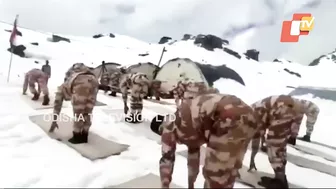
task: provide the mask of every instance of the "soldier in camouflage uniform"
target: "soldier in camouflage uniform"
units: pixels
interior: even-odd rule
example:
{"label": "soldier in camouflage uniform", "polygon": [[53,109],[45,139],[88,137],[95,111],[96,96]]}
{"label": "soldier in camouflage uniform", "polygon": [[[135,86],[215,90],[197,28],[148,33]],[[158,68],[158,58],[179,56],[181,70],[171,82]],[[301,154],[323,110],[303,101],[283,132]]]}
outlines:
{"label": "soldier in camouflage uniform", "polygon": [[320,111],[318,106],[312,102],[307,100],[299,99],[294,98],[296,106],[298,107],[298,113],[292,126],[292,133],[290,138],[289,141],[290,144],[295,145],[296,143],[296,138],[298,135],[301,123],[303,119],[303,116],[305,115],[307,116],[306,127],[306,133],[303,137],[302,140],[307,141],[305,142],[310,142],[310,138],[312,133]]}
{"label": "soldier in camouflage uniform", "polygon": [[[319,109],[317,105],[310,101],[301,99],[297,99],[292,97],[293,98],[297,113],[291,128],[291,135],[288,141],[289,144],[296,145],[296,139],[298,135],[301,123],[303,119],[304,114],[305,115],[307,116],[306,127],[306,135],[304,135],[301,139],[307,142],[310,142],[310,137],[314,128],[314,126],[318,117],[319,113]],[[267,148],[265,144],[265,139],[264,135],[261,142],[262,146],[261,149],[263,152],[267,152]]]}
{"label": "soldier in camouflage uniform", "polygon": [[160,94],[161,90],[160,90],[162,82],[158,80],[153,80],[151,83],[151,85],[149,91],[150,94],[147,95],[151,97],[150,98],[151,100],[154,95],[155,99],[159,101],[160,99]]}
{"label": "soldier in camouflage uniform", "polygon": [[199,172],[200,158],[200,149],[203,144],[207,144],[205,164],[203,168],[203,174],[205,179],[204,188],[233,188],[236,177],[239,176],[238,170],[242,167],[242,161],[247,150],[247,146],[256,132],[258,125],[251,107],[235,96],[212,93],[200,94],[193,99],[185,99],[175,113],[176,120],[171,119],[171,115],[163,116],[161,115],[155,116],[151,123],[151,130],[161,136],[162,146],[162,157],[160,160],[160,173],[162,188],[169,188],[172,178],[175,157],[176,143],[185,144],[188,148],[188,188],[194,188],[194,183]]}
{"label": "soldier in camouflage uniform", "polygon": [[268,155],[269,160],[275,173],[275,178],[261,177],[261,182],[257,183],[268,188],[276,187],[283,188],[288,188],[288,184],[285,169],[287,161],[286,158],[286,147],[289,138],[291,134],[291,128],[298,111],[298,105],[295,99],[290,96],[286,95],[281,95],[279,96],[271,96],[260,101],[256,102],[252,104],[252,108],[254,109],[261,129],[257,132],[252,141],[252,151],[251,156],[250,167],[249,171],[256,169],[255,162],[255,157],[259,149],[260,141],[264,135],[267,129],[268,129],[266,140],[267,149]]}
{"label": "soldier in camouflage uniform", "polygon": [[[119,82],[122,75],[121,71],[117,70],[113,70],[115,71],[108,72],[104,72],[101,77],[101,84],[107,86],[109,86],[109,88],[111,91],[110,96],[114,96],[114,98],[119,90]],[[107,93],[108,91],[106,90],[103,92]]]}
{"label": "soldier in camouflage uniform", "polygon": [[207,91],[210,93],[219,93],[218,89],[212,88],[208,88],[204,82],[187,82],[179,81],[176,86],[172,91],[175,99],[175,103],[178,107],[180,103],[180,99],[181,101],[184,99],[191,99],[197,95],[195,94],[201,93],[205,93],[203,92]]}
{"label": "soldier in camouflage uniform", "polygon": [[[23,85],[23,95],[27,95],[26,94],[27,89],[29,85],[29,88],[30,92],[34,95],[32,99],[32,100],[37,101],[39,98],[41,91],[41,89],[44,95],[42,105],[48,105],[50,100],[49,96],[49,92],[47,84],[48,79],[48,75],[43,72],[42,70],[38,69],[33,69],[31,70],[25,74],[24,84]],[[38,85],[38,90],[36,90],[35,85],[36,82]]]}
{"label": "soldier in camouflage uniform", "polygon": [[123,74],[120,81],[120,88],[122,95],[122,96],[124,103],[124,113],[127,115],[129,109],[127,103],[128,89],[132,90],[131,91],[130,106],[131,106],[130,115],[129,115],[125,117],[125,122],[136,123],[141,122],[142,118],[143,100],[143,99],[148,93],[149,87],[151,84],[150,80],[147,78],[146,74],[142,73],[131,73],[127,74]]}
{"label": "soldier in camouflage uniform", "polygon": [[98,80],[88,67],[81,63],[76,63],[70,68],[66,74],[65,81],[62,85],[58,87],[56,94],[54,105],[53,117],[53,121],[49,132],[53,132],[55,128],[58,128],[57,119],[59,117],[62,107],[63,100],[69,101],[70,99],[73,107],[74,118],[73,129],[73,137],[69,139],[69,142],[74,143],[72,144],[87,143],[88,141],[88,137],[89,129],[92,123],[91,117],[93,109],[95,105],[99,86]]}

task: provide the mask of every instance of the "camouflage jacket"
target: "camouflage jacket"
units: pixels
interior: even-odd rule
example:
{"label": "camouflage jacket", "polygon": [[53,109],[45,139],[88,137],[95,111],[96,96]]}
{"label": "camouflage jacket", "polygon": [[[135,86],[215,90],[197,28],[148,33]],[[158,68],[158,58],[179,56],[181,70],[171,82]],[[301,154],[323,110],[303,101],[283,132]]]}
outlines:
{"label": "camouflage jacket", "polygon": [[131,91],[131,95],[135,97],[139,97],[142,98],[148,94],[148,91],[149,87],[151,84],[150,80],[147,78],[146,74],[142,73],[128,73],[130,74],[125,74],[121,76],[120,83],[120,88],[124,102],[127,102],[127,97],[128,89],[132,90]]}
{"label": "camouflage jacket", "polygon": [[295,104],[294,100],[291,96],[285,95],[280,95],[278,96],[271,96],[257,102],[256,102],[250,106],[255,110],[260,125],[261,131],[262,131],[266,130],[271,124],[273,122],[279,121],[279,118],[283,119],[281,121],[287,122],[288,121],[293,120],[297,113],[296,109],[294,108]]}
{"label": "camouflage jacket", "polygon": [[204,82],[187,82],[179,81],[176,86],[173,90],[172,89],[175,100],[177,107],[179,103],[178,104],[179,99],[191,99],[200,94],[211,93],[219,93],[218,89],[212,88],[208,88]]}
{"label": "camouflage jacket", "polygon": [[281,144],[285,142],[287,137],[289,139],[291,132],[291,126],[298,112],[297,113],[296,105],[294,100],[291,96],[285,95],[280,95],[278,96],[271,96],[261,100],[251,105],[255,113],[256,118],[258,122],[258,131],[254,136],[252,142],[252,148],[250,166],[253,167],[255,161],[255,157],[259,151],[260,143],[265,141],[265,133],[268,128],[268,141]]}
{"label": "camouflage jacket", "polygon": [[76,64],[72,64],[74,65],[68,69],[65,75],[64,82],[69,78],[70,78],[73,73],[83,72],[87,72],[90,71],[91,73],[91,69],[84,64],[82,63],[74,63]]}
{"label": "camouflage jacket", "polygon": [[[55,98],[54,107],[54,114],[59,114],[61,110],[63,102],[63,100],[67,101],[71,100],[72,96],[77,93],[73,89],[77,82],[77,85],[87,83],[88,79],[92,80],[96,80],[97,81],[92,83],[98,83],[98,81],[95,75],[90,71],[83,71],[81,72],[72,72],[72,74],[67,77],[65,81],[62,85],[58,87]],[[88,77],[82,77],[80,78],[78,77],[83,75],[85,75]],[[98,85],[94,87],[97,87],[98,89]]]}
{"label": "camouflage jacket", "polygon": [[46,81],[48,80],[48,77],[42,70],[38,69],[34,69],[30,70],[30,71],[26,73],[26,77],[30,78],[29,79],[29,82],[38,82],[38,79],[42,79]]}
{"label": "camouflage jacket", "polygon": [[115,90],[119,90],[120,81],[122,74],[120,71],[116,70],[109,72],[104,72],[101,77],[101,81],[100,81],[102,85],[104,85],[108,86],[112,89]]}
{"label": "camouflage jacket", "polygon": [[[240,115],[242,112],[246,112],[247,120],[252,121],[256,127],[256,122],[252,109],[238,98],[231,95],[213,94],[200,95],[192,99],[185,99],[175,113],[176,120],[169,120],[169,117],[166,118],[160,128],[162,144],[162,157],[160,160],[160,174],[162,187],[168,187],[172,179],[175,157],[176,143],[185,144],[188,148],[188,169],[189,187],[192,187],[199,172],[200,158],[200,146],[209,142],[209,138],[212,132],[219,129],[215,125],[219,119],[222,120]],[[253,136],[256,128],[255,128],[247,132],[250,132],[250,139]],[[231,128],[228,124],[227,127],[222,129],[227,131]]]}

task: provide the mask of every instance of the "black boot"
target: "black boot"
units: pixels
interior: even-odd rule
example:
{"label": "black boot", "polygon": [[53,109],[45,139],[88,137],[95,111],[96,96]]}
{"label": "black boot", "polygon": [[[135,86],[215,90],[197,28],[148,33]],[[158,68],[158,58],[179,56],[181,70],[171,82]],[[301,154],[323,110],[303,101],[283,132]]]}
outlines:
{"label": "black boot", "polygon": [[286,176],[285,177],[283,181],[277,178],[273,178],[264,176],[265,177],[261,177],[261,181],[257,183],[261,186],[265,187],[266,189],[277,188],[282,188],[287,189],[289,188]]}
{"label": "black boot", "polygon": [[88,142],[84,140],[83,135],[80,131],[80,133],[76,132],[73,132],[73,137],[68,140],[69,142],[73,144],[78,144],[85,143]]}
{"label": "black boot", "polygon": [[288,144],[295,145],[296,145],[296,138],[294,137],[290,137],[288,140]]}
{"label": "black boot", "polygon": [[45,95],[43,100],[42,105],[47,106],[45,105],[49,105],[50,100],[48,95]]}
{"label": "black boot", "polygon": [[129,123],[138,123],[142,122],[142,115],[139,113],[135,114],[130,114],[130,115],[125,117],[125,121]]}
{"label": "black boot", "polygon": [[311,142],[310,137],[309,135],[304,135],[302,138],[302,140],[307,142]]}
{"label": "black boot", "polygon": [[108,95],[111,96],[116,97],[117,95],[115,91],[113,91]]}
{"label": "black boot", "polygon": [[159,101],[160,101],[160,97],[156,97],[156,100]]}
{"label": "black boot", "polygon": [[144,96],[143,100],[144,99],[146,99],[147,101],[148,97],[149,96]]}
{"label": "black boot", "polygon": [[83,131],[82,134],[82,141],[86,143],[88,142],[88,135],[89,135],[88,131]]}
{"label": "black boot", "polygon": [[31,100],[36,101],[39,99],[39,94],[37,93],[35,93]]}
{"label": "black boot", "polygon": [[263,145],[262,145],[260,149],[261,151],[267,153],[267,146]]}

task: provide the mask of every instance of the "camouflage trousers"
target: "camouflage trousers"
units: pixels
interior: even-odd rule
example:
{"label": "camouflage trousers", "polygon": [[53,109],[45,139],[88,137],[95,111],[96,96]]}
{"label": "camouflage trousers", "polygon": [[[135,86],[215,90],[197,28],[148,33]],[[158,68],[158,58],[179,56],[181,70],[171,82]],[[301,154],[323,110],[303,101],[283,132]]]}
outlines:
{"label": "camouflage trousers", "polygon": [[238,171],[242,166],[242,162],[244,157],[247,150],[248,145],[252,137],[253,129],[242,122],[241,121],[228,123],[222,122],[218,122],[214,133],[210,134],[208,145],[206,151],[206,155],[205,164],[203,168],[203,174],[205,179],[204,188],[233,188],[236,179],[239,174]]}
{"label": "camouflage trousers", "polygon": [[[89,80],[87,81],[92,83],[81,84],[77,84],[77,82],[80,83],[82,80],[79,79],[74,81],[73,88],[74,91],[84,91],[84,92],[73,94],[71,98],[71,102],[73,107],[74,120],[73,125],[73,131],[76,132],[88,132],[92,124],[92,114],[94,107],[96,103],[96,98],[98,90],[98,87],[91,87],[100,85],[95,81],[97,80]],[[77,76],[80,77],[84,77],[82,76]]]}
{"label": "camouflage trousers", "polygon": [[[23,90],[26,91],[27,87],[29,87],[29,91],[33,94],[37,94],[40,95],[41,93],[41,92],[45,95],[49,95],[49,91],[47,86],[47,82],[43,79],[41,78],[36,81],[28,80],[27,82],[25,79]],[[38,85],[38,90],[36,90],[35,83],[39,84]]]}
{"label": "camouflage trousers", "polygon": [[143,101],[141,97],[137,97],[132,95],[130,99],[130,110],[131,114],[135,115],[140,114],[142,113],[143,105]]}
{"label": "camouflage trousers", "polygon": [[289,136],[291,135],[291,127],[293,123],[293,121],[289,121],[279,122],[279,121],[275,123],[277,124],[271,124],[268,130],[267,136],[266,138],[267,152],[269,161],[275,173],[276,177],[280,175],[280,176],[285,174],[285,169],[287,162],[287,150],[286,148]]}
{"label": "camouflage trousers", "polygon": [[81,132],[88,132],[90,127],[92,124],[92,114],[90,113],[82,113],[79,111],[76,112],[78,113],[74,113],[73,131],[78,133]]}

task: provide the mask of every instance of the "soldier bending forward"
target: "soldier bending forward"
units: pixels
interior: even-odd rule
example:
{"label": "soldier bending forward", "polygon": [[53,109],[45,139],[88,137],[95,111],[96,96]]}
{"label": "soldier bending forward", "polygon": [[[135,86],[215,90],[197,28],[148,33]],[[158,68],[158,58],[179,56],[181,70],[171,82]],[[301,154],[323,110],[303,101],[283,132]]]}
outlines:
{"label": "soldier bending forward", "polygon": [[62,106],[63,100],[70,100],[73,107],[74,118],[73,127],[73,137],[69,139],[69,142],[74,143],[72,144],[87,143],[88,141],[88,137],[89,129],[92,123],[91,117],[93,109],[95,105],[99,86],[98,80],[95,76],[84,64],[80,63],[76,63],[69,70],[66,75],[65,81],[62,85],[58,87],[58,91],[57,91],[54,104],[53,121],[49,132],[53,132],[55,128],[58,128],[57,119],[60,113]]}
{"label": "soldier bending forward", "polygon": [[176,120],[169,120],[169,115],[165,116],[159,115],[154,118],[151,123],[151,130],[161,136],[162,144],[162,157],[160,160],[160,173],[162,188],[169,188],[169,184],[171,183],[175,158],[176,143],[185,144],[188,148],[188,188],[194,188],[194,183],[199,172],[200,158],[200,148],[203,144],[207,143],[205,164],[203,168],[203,174],[205,179],[204,188],[233,188],[239,170],[242,166],[242,161],[247,149],[248,144],[251,140],[257,130],[257,123],[252,108],[235,96],[218,94],[201,94],[192,99],[185,99],[175,113]]}
{"label": "soldier bending forward", "polygon": [[[26,94],[27,89],[29,85],[29,88],[30,92],[34,95],[32,99],[32,100],[37,101],[39,98],[41,91],[41,89],[44,95],[42,105],[49,105],[49,101],[50,101],[48,88],[47,83],[48,79],[48,75],[45,74],[42,70],[38,69],[33,69],[31,70],[25,74],[25,77],[23,87],[23,95],[27,95]],[[36,82],[38,85],[38,90],[36,90],[35,85]]]}
{"label": "soldier bending forward", "polygon": [[135,123],[139,123],[142,119],[143,99],[148,93],[149,85],[150,87],[151,83],[147,77],[146,74],[140,73],[130,73],[128,74],[124,74],[121,79],[120,84],[120,88],[122,95],[122,96],[124,103],[124,113],[127,115],[129,109],[127,105],[128,88],[129,89],[131,89],[131,94],[130,105],[131,109],[130,111],[130,115],[126,116],[125,119],[126,122]]}
{"label": "soldier bending forward", "polygon": [[250,167],[249,171],[256,169],[255,162],[255,157],[259,149],[260,142],[265,133],[266,129],[268,129],[266,140],[266,144],[269,161],[275,173],[275,178],[261,177],[261,181],[259,184],[267,188],[277,187],[280,188],[288,188],[288,184],[285,169],[287,161],[286,158],[286,147],[288,140],[291,135],[291,128],[295,118],[297,114],[295,100],[291,96],[283,95],[278,96],[272,96],[264,99],[253,104],[252,107],[255,111],[258,120],[261,128],[259,132],[257,132],[252,141],[252,151],[251,156]]}

